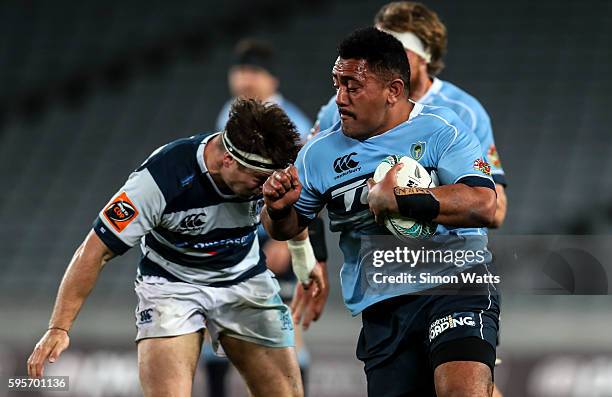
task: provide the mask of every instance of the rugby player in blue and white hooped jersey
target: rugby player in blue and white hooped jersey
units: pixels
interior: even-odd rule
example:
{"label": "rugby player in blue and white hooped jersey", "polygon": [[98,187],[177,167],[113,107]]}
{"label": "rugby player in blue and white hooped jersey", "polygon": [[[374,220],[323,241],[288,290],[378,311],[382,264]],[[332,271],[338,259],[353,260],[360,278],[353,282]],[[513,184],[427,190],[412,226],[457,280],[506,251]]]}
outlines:
{"label": "rugby player in blue and white hooped jersey", "polygon": [[[389,231],[376,222],[389,213],[438,224],[436,234],[466,249],[480,250],[487,253],[480,262],[474,261],[461,267],[449,262],[436,269],[438,275],[456,275],[463,271],[487,273],[491,255],[486,249],[486,227],[493,222],[496,206],[495,188],[488,165],[482,158],[482,150],[476,137],[451,109],[412,103],[409,99],[410,70],[402,44],[392,36],[373,27],[355,31],[339,45],[339,55],[332,72],[342,122],[319,134],[301,149],[295,167],[275,172],[263,186],[265,206],[262,212],[262,223],[274,239],[289,239],[301,230],[327,205],[332,230],[340,232],[340,247],[344,255],[341,280],[344,301],[353,315],[362,314],[363,325],[356,354],[365,364],[369,396],[491,396],[499,313],[498,297],[491,283],[482,286],[481,294],[467,295],[434,294],[445,285],[408,283],[380,291],[371,284],[360,260],[362,238],[375,235],[389,235]],[[410,156],[438,177],[440,186],[429,189],[396,187],[397,165],[377,184],[370,179],[379,163],[390,154]],[[439,333],[436,327],[439,323],[456,316],[469,320]]]}
{"label": "rugby player in blue and white hooped jersey", "polygon": [[[237,43],[234,50],[234,58],[228,73],[229,88],[233,97],[225,103],[218,115],[216,125],[217,129],[222,130],[228,119],[230,107],[235,98],[254,98],[277,104],[287,115],[295,125],[304,143],[312,122],[301,110],[278,91],[280,83],[276,70],[276,55],[273,47],[267,41],[244,38]],[[281,287],[280,295],[285,303],[291,302],[294,295],[297,279],[292,270],[291,257],[296,257],[294,249],[300,251],[302,246],[310,247],[312,241],[313,253],[320,266],[325,266],[324,226],[321,221],[310,226],[309,231],[295,241],[281,242],[270,239],[261,226],[258,231],[260,244],[267,257],[267,265],[274,273]],[[227,396],[226,378],[230,368],[227,360],[212,353],[209,343],[205,343],[203,358],[208,377],[208,394],[218,397]],[[310,363],[310,355],[302,339],[301,328],[296,328],[295,333],[296,347],[302,378],[306,386]],[[302,320],[305,327],[308,323],[310,316]],[[319,315],[313,315],[312,320],[316,319]],[[309,235],[314,238],[304,240]],[[300,285],[299,292],[304,292]],[[307,391],[305,386],[305,396]]]}
{"label": "rugby player in blue and white hooped jersey", "polygon": [[105,262],[139,243],[143,254],[139,264],[135,286],[138,302],[136,317],[140,380],[145,396],[189,396],[205,329],[209,333],[216,349],[220,344],[231,361],[236,365],[254,396],[303,396],[302,385],[294,348],[294,333],[289,308],[281,302],[278,283],[267,268],[257,238],[262,184],[272,172],[293,162],[299,148],[299,138],[294,125],[278,106],[251,100],[236,100],[224,131],[177,140],[158,149],[135,171],[99,215],[93,228],[75,254],[62,282],[48,330],[37,345],[28,362],[29,376],[42,376],[44,363],[55,361],[68,344],[68,331]]}
{"label": "rugby player in blue and white hooped jersey", "polygon": [[[468,93],[450,82],[435,77],[441,72],[444,66],[443,57],[446,51],[447,37],[446,28],[435,13],[424,5],[416,2],[399,1],[386,4],[377,13],[374,20],[376,27],[394,36],[403,44],[411,68],[410,91],[410,98],[415,101],[434,106],[443,106],[452,109],[475,134],[480,142],[484,158],[490,164],[492,176],[496,184],[497,206],[495,221],[489,226],[496,228],[501,227],[506,215],[506,196],[505,192],[506,180],[494,139],[490,118],[481,103]],[[319,110],[316,125],[319,131],[330,128],[341,120],[335,96]]]}

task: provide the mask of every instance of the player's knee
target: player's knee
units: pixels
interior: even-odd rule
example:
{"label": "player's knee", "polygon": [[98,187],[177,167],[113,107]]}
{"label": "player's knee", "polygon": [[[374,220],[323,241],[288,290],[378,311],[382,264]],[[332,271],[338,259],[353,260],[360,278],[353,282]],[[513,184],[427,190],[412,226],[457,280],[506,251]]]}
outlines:
{"label": "player's knee", "polygon": [[493,385],[491,371],[487,365],[477,362],[461,361],[463,362],[449,362],[439,365],[434,372],[435,386],[437,397],[492,397]]}
{"label": "player's knee", "polygon": [[439,397],[492,397],[493,388],[492,384],[488,384],[484,382],[477,380],[473,383],[468,383],[468,380],[464,380],[463,383],[448,382],[443,385],[439,386],[436,383],[436,395]]}
{"label": "player's knee", "polygon": [[452,390],[441,393],[436,390],[436,395],[439,397],[492,397],[491,393],[487,392],[474,393],[473,391],[467,390]]}

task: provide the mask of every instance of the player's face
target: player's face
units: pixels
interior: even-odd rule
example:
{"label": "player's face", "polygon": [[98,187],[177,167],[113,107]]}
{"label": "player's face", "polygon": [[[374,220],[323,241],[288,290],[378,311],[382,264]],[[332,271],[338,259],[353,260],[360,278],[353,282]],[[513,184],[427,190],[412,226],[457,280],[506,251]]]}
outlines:
{"label": "player's face", "polygon": [[266,100],[275,93],[278,85],[276,78],[262,68],[247,66],[235,66],[230,69],[228,78],[230,90],[234,97],[253,98],[261,100]]}
{"label": "player's face", "polygon": [[333,83],[337,91],[336,102],[341,117],[342,127],[344,134],[354,139],[365,139],[381,132],[387,117],[387,98],[388,92],[387,87],[369,67],[366,61],[361,59],[346,59],[338,58],[332,70]]}
{"label": "player's face", "polygon": [[247,198],[261,194],[262,186],[269,176],[271,174],[256,171],[245,167],[239,164],[237,161],[233,160],[223,167],[222,177],[226,185],[238,196]]}

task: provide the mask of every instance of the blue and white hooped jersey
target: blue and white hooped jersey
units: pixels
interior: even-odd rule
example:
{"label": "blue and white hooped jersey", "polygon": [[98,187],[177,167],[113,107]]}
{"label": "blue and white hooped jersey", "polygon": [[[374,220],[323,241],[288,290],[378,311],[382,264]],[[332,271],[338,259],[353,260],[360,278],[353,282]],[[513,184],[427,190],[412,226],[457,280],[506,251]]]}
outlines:
{"label": "blue and white hooped jersey", "polygon": [[[435,173],[440,185],[460,183],[494,189],[494,183],[490,175],[490,167],[482,158],[482,150],[476,137],[454,112],[448,108],[428,106],[416,103],[408,120],[383,134],[361,141],[347,137],[342,131],[340,123],[316,136],[301,149],[296,164],[303,188],[295,208],[300,216],[311,219],[326,205],[330,220],[330,230],[340,232],[340,247],[344,255],[344,262],[341,272],[341,280],[344,302],[354,315],[378,301],[395,296],[425,290],[436,285],[411,284],[390,294],[382,295],[368,289],[368,283],[361,279],[359,257],[362,236],[391,234],[384,228],[376,224],[368,206],[366,180],[373,176],[375,169],[385,157],[392,154],[409,156],[416,160],[431,173]],[[464,235],[481,235],[482,247],[477,247],[486,251],[486,228],[457,228],[438,225],[436,235],[456,237],[460,241]],[[448,268],[440,271],[457,273],[460,269],[451,264]]]}
{"label": "blue and white hooped jersey", "polygon": [[[483,150],[483,156],[490,165],[493,178],[495,183],[506,185],[506,177],[496,148],[490,119],[485,109],[478,100],[463,90],[449,82],[434,77],[431,87],[417,102],[427,105],[447,107],[453,110],[477,137]],[[317,118],[321,131],[331,128],[341,120],[334,97],[320,109]]]}
{"label": "blue and white hooped jersey", "polygon": [[139,274],[164,277],[170,280],[217,286],[230,285],[242,281],[266,270],[265,258],[259,247],[257,236],[257,227],[260,222],[259,212],[263,202],[261,196],[245,199],[219,189],[208,172],[204,160],[204,150],[206,143],[217,134],[202,134],[172,142],[158,149],[135,171],[130,175],[127,181],[100,213],[94,224],[94,231],[115,254],[122,254],[140,242],[143,257],[139,265]]}

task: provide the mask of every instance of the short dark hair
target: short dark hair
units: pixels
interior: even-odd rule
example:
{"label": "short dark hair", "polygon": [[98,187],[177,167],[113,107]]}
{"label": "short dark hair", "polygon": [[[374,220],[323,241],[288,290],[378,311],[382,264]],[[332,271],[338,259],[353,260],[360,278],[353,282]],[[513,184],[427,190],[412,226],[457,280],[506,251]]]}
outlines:
{"label": "short dark hair", "polygon": [[250,153],[254,153],[269,158],[280,167],[284,167],[294,162],[300,147],[300,137],[294,124],[279,106],[270,102],[265,103],[254,99],[236,99],[232,104],[225,130],[231,142],[239,149]]}
{"label": "short dark hair", "polygon": [[266,70],[271,74],[275,74],[275,55],[273,47],[267,42],[261,40],[250,38],[246,38],[238,42],[234,50],[234,55],[233,66],[247,66],[258,67]]}
{"label": "short dark hair", "polygon": [[404,82],[406,96],[408,95],[410,78],[410,70],[405,51],[402,44],[394,37],[373,27],[359,29],[354,31],[341,42],[338,47],[338,53],[341,59],[364,59],[377,75],[387,81],[399,78]]}

